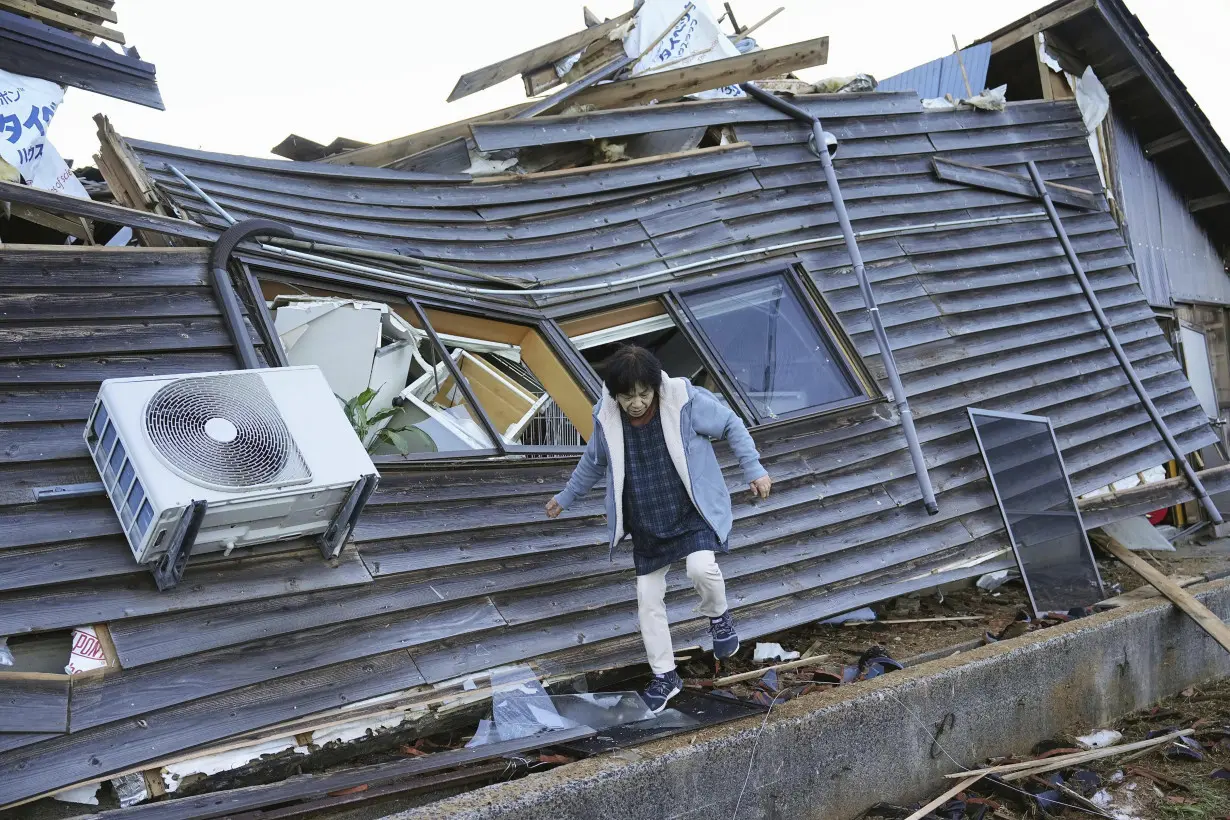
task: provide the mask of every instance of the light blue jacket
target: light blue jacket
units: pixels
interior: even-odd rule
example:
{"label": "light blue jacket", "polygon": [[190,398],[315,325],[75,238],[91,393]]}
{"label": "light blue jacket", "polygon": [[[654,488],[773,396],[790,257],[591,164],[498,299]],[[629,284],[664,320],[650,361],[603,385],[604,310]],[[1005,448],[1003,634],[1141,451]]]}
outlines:
{"label": "light blue jacket", "polygon": [[[713,440],[728,439],[748,484],[768,474],[761,464],[754,441],[740,418],[708,391],[693,385],[687,378],[670,378],[664,373],[658,399],[665,442],[673,464],[698,511],[715,532],[724,550],[732,527],[732,511],[730,497],[712,445]],[[615,546],[625,535],[622,504],[625,469],[624,435],[618,402],[604,389],[604,395],[594,412],[594,431],[580,460],[565,488],[554,499],[565,509],[595,486],[600,478],[606,477],[606,511],[612,556]]]}

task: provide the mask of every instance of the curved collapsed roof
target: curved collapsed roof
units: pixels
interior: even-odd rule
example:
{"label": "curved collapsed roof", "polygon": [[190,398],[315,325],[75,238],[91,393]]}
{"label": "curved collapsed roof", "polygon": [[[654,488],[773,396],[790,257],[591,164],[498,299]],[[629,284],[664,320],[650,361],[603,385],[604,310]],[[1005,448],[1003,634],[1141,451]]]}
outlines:
{"label": "curved collapsed roof", "polygon": [[[597,493],[556,521],[544,521],[540,508],[571,471],[572,460],[381,463],[382,481],[337,568],[322,564],[313,547],[293,543],[191,565],[180,589],[163,594],[132,560],[105,498],[31,502],[29,492],[90,471],[79,432],[97,383],[105,376],[215,368],[232,354],[205,283],[202,251],[116,250],[110,261],[66,251],[6,256],[7,280],[33,312],[4,313],[6,408],[18,432],[4,455],[10,481],[1,501],[11,514],[0,532],[0,634],[107,623],[122,669],[73,683],[67,734],[43,733],[0,755],[0,806],[279,725],[304,726],[341,706],[528,660],[546,675],[609,668],[641,657],[629,556],[608,562]],[[836,166],[915,415],[941,512],[925,514],[901,433],[882,387],[858,405],[752,430],[776,485],[771,500],[753,503],[729,473],[736,524],[723,569],[742,635],[763,635],[880,600],[1014,565],[1003,524],[966,416],[968,405],[1052,418],[1075,492],[1086,492],[1166,460],[1166,450],[1109,351],[1047,221],[1029,198],[937,179],[935,157],[1014,171],[1032,159],[1051,182],[1098,190],[1079,110],[1071,103],[1012,104],[1005,112],[922,113],[913,94],[798,97],[841,141]],[[721,273],[774,271],[792,265],[804,272],[878,385],[884,378],[862,301],[803,128],[750,101],[680,104],[473,127],[478,147],[577,143],[697,125],[733,128],[734,144],[642,160],[492,180],[256,160],[133,141],[130,147],[166,195],[203,225],[226,226],[170,169],[176,167],[235,217],[262,216],[289,222],[309,240],[420,259],[409,266],[365,257],[370,273],[249,249],[245,257],[262,280],[396,301],[413,295],[474,310],[516,308],[525,321],[548,321],[645,299]],[[1176,438],[1189,452],[1215,439],[1142,295],[1116,222],[1096,197],[1097,210],[1063,209],[1064,221],[1105,310]],[[708,641],[679,579],[672,579],[668,606],[680,646]],[[596,283],[602,287],[568,294],[538,290]]]}

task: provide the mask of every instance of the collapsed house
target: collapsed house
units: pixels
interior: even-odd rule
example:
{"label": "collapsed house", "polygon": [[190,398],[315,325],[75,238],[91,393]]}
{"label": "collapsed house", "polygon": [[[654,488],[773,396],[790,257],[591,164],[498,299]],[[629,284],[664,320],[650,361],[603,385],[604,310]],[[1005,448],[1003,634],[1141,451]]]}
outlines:
{"label": "collapsed house", "polygon": [[[89,625],[107,665],[79,677],[1,673],[0,736],[0,807],[135,773],[156,793],[176,789],[170,771],[225,770],[269,751],[303,750],[362,720],[393,727],[447,698],[460,698],[504,664],[527,663],[549,679],[633,664],[642,659],[629,554],[609,560],[598,493],[549,522],[541,508],[564,483],[592,429],[591,407],[602,391],[594,366],[620,341],[654,349],[669,370],[711,388],[746,420],[776,487],[768,500],[753,500],[729,470],[735,526],[722,568],[741,635],[756,637],[888,599],[1017,565],[967,409],[1048,416],[1074,493],[1083,494],[1171,460],[1173,454],[1112,351],[1093,306],[1100,306],[1178,448],[1189,454],[1218,440],[1140,285],[1129,243],[1108,204],[1082,111],[1074,100],[1022,101],[992,112],[962,105],[931,111],[914,91],[795,95],[793,104],[822,121],[843,195],[906,396],[896,396],[808,126],[752,96],[645,105],[627,80],[591,86],[593,110],[473,121],[304,163],[233,156],[125,138],[100,119],[100,167],[122,208],[0,183],[0,199],[133,228],[147,248],[5,247],[0,253],[4,379],[0,554],[0,634],[33,641]],[[191,556],[178,583],[166,590],[135,560],[82,435],[103,378],[236,370],[313,362],[324,369],[336,394],[384,417],[361,431],[381,476],[344,549],[329,561],[305,538]],[[681,578],[672,578],[667,606],[678,646],[709,642]],[[246,220],[272,220],[225,258],[226,283],[213,279],[209,245]],[[1025,166],[1034,163],[1096,297],[1089,301]],[[1178,478],[1149,497],[1150,510],[1194,498],[1193,486]],[[907,396],[927,474],[917,471],[899,405]],[[745,79],[718,68],[669,95]],[[1100,522],[1139,513],[1104,505]]]}

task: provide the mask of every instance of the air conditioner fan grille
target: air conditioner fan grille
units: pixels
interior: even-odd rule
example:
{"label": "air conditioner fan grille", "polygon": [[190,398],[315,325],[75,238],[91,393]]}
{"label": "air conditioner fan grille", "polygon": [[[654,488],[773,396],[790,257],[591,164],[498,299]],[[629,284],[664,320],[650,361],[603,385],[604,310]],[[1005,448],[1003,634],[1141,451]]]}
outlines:
{"label": "air conditioner fan grille", "polygon": [[146,410],[146,428],[153,444],[163,458],[186,477],[205,484],[228,488],[248,488],[307,480],[311,475],[263,379],[257,374],[232,373],[223,375],[183,378],[160,388],[150,400]]}

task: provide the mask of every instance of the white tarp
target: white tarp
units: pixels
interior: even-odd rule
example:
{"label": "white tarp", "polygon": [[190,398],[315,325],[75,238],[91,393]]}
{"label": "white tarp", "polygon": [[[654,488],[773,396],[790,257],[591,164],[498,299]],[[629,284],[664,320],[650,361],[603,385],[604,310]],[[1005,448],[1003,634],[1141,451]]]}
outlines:
{"label": "white tarp", "polygon": [[48,139],[47,132],[53,116],[63,99],[64,89],[49,81],[27,77],[0,70],[0,157],[18,170],[25,182],[39,188],[88,199],[88,194]]}
{"label": "white tarp", "polygon": [[[660,41],[633,67],[632,77],[653,73],[660,69],[675,69],[740,55],[739,50],[719,27],[705,0],[694,0],[690,3],[679,0],[646,0],[637,13],[636,24],[624,41],[625,53],[632,58],[640,55],[660,36]],[[745,96],[735,84],[690,95],[697,98],[716,99]],[[690,4],[685,15],[680,16]]]}

